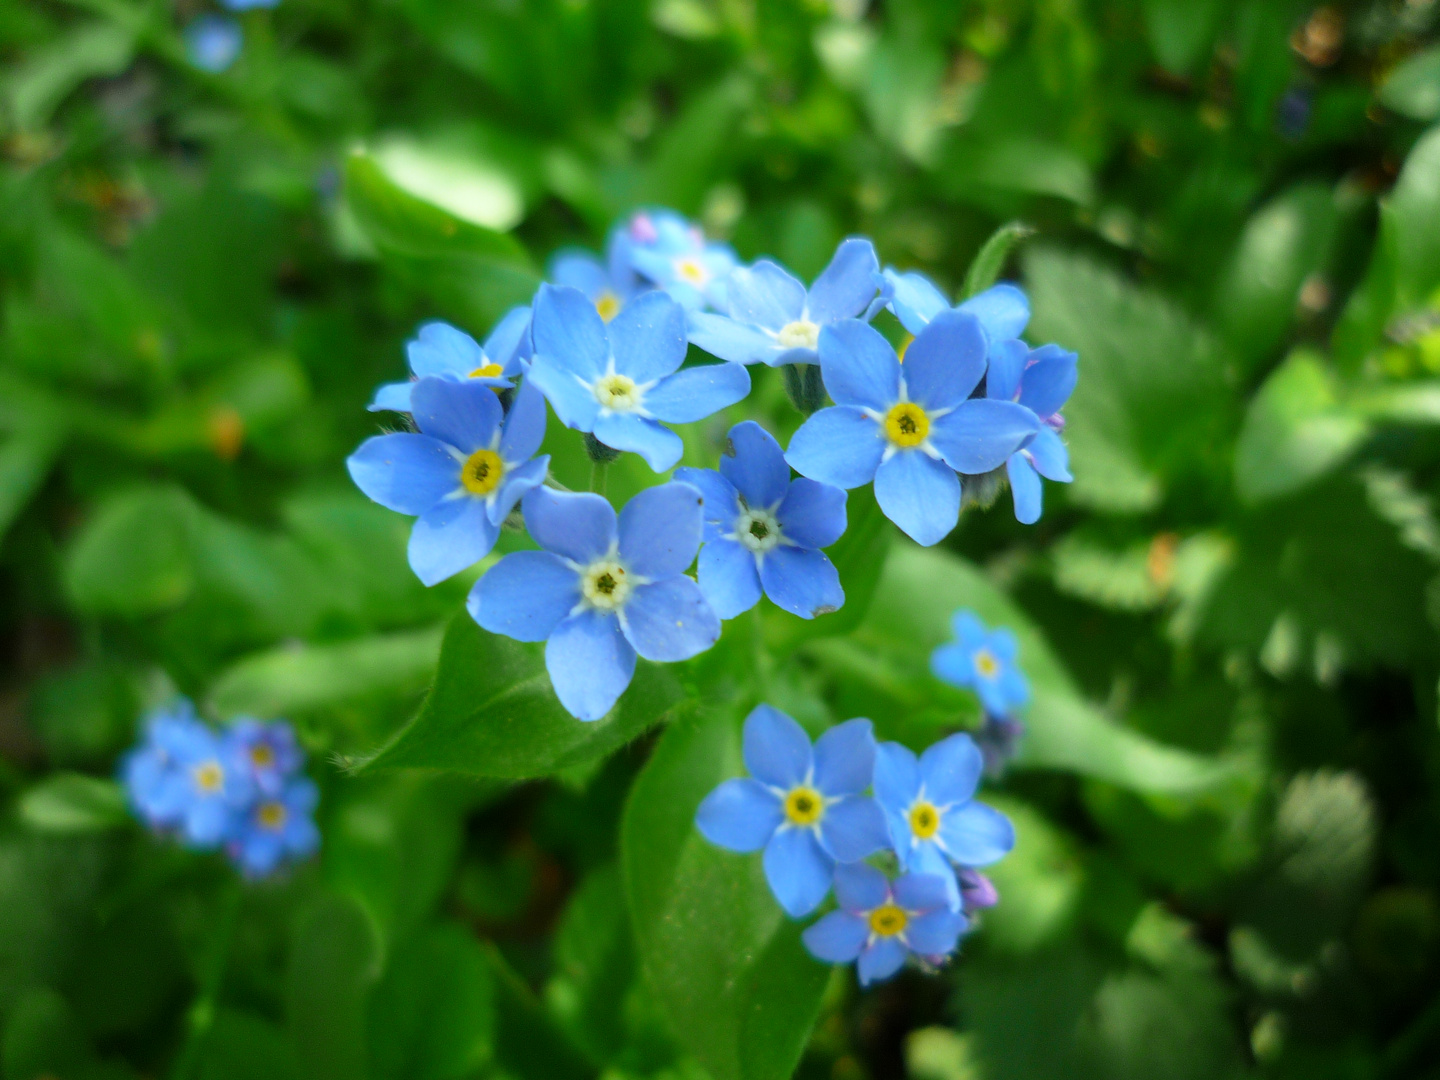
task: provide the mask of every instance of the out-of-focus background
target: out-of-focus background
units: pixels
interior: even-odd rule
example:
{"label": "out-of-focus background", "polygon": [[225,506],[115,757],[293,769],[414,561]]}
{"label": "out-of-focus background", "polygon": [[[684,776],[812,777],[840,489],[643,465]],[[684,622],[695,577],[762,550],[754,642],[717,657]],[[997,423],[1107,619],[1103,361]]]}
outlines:
{"label": "out-of-focus background", "polygon": [[[967,512],[947,545],[999,596],[1045,686],[1028,753],[986,795],[1016,820],[1020,848],[994,872],[1002,901],[942,975],[910,974],[865,994],[837,975],[797,1074],[815,1080],[1398,1078],[1440,1076],[1440,524],[1440,51],[1436,0],[889,0],[297,0],[235,13],[194,0],[29,0],[0,7],[0,990],[0,1076],[34,1077],[377,1078],[704,1078],[641,977],[615,866],[617,818],[648,743],[545,782],[502,787],[435,775],[345,776],[335,759],[371,750],[414,711],[470,577],[425,590],[405,566],[406,520],[368,503],[345,479],[343,457],[381,422],[363,409],[377,383],[404,377],[403,344],[422,320],[441,316],[480,336],[509,304],[527,301],[558,246],[600,247],[613,220],[640,205],[673,205],[749,259],[768,253],[809,279],[847,233],[872,235],[885,265],[926,271],[953,293],[985,237],[1011,219],[1035,228],[1005,269],[1033,298],[1031,339],[1079,351],[1080,385],[1066,412],[1075,484],[1048,485],[1042,522],[1018,526],[1007,497]],[[280,881],[248,888],[223,972],[207,944],[233,871],[145,835],[104,792],[144,710],[179,691],[217,720],[243,713],[294,721],[321,787],[322,855]],[[902,717],[942,729],[958,706],[934,687],[894,599],[898,543],[867,621],[801,651],[805,678],[788,692],[816,715]],[[760,372],[756,402],[792,428],[778,377]]]}

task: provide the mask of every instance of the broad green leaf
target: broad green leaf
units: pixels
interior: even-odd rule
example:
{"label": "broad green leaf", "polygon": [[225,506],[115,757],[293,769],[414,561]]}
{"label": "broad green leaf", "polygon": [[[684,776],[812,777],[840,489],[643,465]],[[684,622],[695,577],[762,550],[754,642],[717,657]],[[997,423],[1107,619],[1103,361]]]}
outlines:
{"label": "broad green leaf", "polygon": [[1151,49],[1162,66],[1172,73],[1183,76],[1190,75],[1206,56],[1214,40],[1228,0],[1146,0],[1144,15]]}
{"label": "broad green leaf", "polygon": [[44,126],[53,111],[76,87],[89,78],[116,75],[128,68],[135,53],[136,35],[132,29],[110,22],[95,21],[78,26],[68,34],[53,40],[10,73],[6,90],[9,117],[17,129],[28,131]]}
{"label": "broad green leaf", "polygon": [[236,1009],[223,1007],[217,1010],[213,1024],[205,1037],[196,1068],[197,1080],[300,1080],[301,1074],[296,1062],[295,1052],[284,1031],[276,1024],[259,1016]]}
{"label": "broad green leaf", "polygon": [[78,609],[85,614],[131,616],[146,615],[177,606],[189,596],[197,580],[190,542],[195,518],[193,502],[185,491],[166,487],[150,487],[116,495],[102,504],[76,537],[68,553],[66,578],[69,594]]}
{"label": "broad green leaf", "polygon": [[1385,205],[1395,222],[1396,294],[1398,309],[1403,312],[1424,304],[1440,282],[1440,184],[1440,127],[1433,127],[1415,144]]}
{"label": "broad green leaf", "polygon": [[546,1004],[593,1061],[602,1065],[612,1060],[622,1047],[626,1033],[624,996],[635,974],[635,958],[628,910],[620,870],[613,864],[591,873],[571,897],[554,938],[556,973],[546,988]]}
{"label": "broad green leaf", "polygon": [[723,780],[742,773],[738,719],[722,706],[671,725],[631,790],[621,829],[622,863],[643,970],[681,1045],[717,1080],[784,1080],[792,1074],[818,1013],[829,970],[803,949],[799,925],[786,917],[766,886],[759,855],[739,855],[711,846],[694,827],[694,813],[704,796]]}
{"label": "broad green leaf", "polygon": [[683,696],[676,678],[662,668],[640,661],[632,684],[609,715],[594,723],[582,723],[565,711],[554,694],[545,666],[543,645],[522,643],[482,630],[464,610],[455,616],[445,634],[435,684],[416,718],[370,758],[353,763],[357,773],[396,768],[442,769],[490,778],[517,779],[544,776],[606,755],[672,714]]}
{"label": "broad green leaf", "polygon": [[962,299],[972,297],[994,285],[999,277],[1007,260],[1018,244],[1022,242],[1034,233],[1033,227],[1017,221],[1002,226],[991,235],[973,259],[967,272],[962,290]]}
{"label": "broad green leaf", "polygon": [[942,125],[935,103],[938,88],[944,75],[944,56],[937,43],[902,40],[888,33],[869,49],[863,65],[865,76],[861,88],[875,133],[915,162],[924,165],[931,164],[936,157]]}
{"label": "broad green leaf", "polygon": [[52,774],[26,791],[18,803],[21,820],[35,830],[56,833],[77,833],[103,831],[125,825],[129,818],[124,790],[114,781],[75,773],[59,772]]}
{"label": "broad green leaf", "polygon": [[518,224],[524,213],[523,191],[509,172],[447,140],[424,141],[408,136],[392,136],[378,142],[370,151],[370,157],[391,183],[406,193],[437,206],[463,222],[505,233]]}
{"label": "broad green leaf", "polygon": [[1386,107],[1417,120],[1432,121],[1440,118],[1440,47],[1433,47],[1412,55],[1395,67],[1385,78],[1378,91],[1379,99]]}
{"label": "broad green leaf", "polygon": [[1010,954],[1026,954],[1059,941],[1072,925],[1081,899],[1083,876],[1073,840],[1028,805],[1012,798],[983,795],[981,799],[1004,812],[1016,828],[1016,847],[1008,856],[984,871],[1000,892],[1002,903],[982,915],[979,933],[988,947]]}
{"label": "broad green leaf", "polygon": [[1150,542],[1134,543],[1119,551],[1095,542],[1079,532],[1071,532],[1052,547],[1055,585],[1061,591],[1116,610],[1141,611],[1156,608],[1164,598],[1165,590],[1152,571]]}
{"label": "broad green leaf", "polygon": [[1373,420],[1419,424],[1440,424],[1440,381],[1428,381],[1388,384],[1362,387],[1351,394],[1346,401],[1354,412]]}
{"label": "broad green leaf", "polygon": [[519,976],[491,942],[483,946],[493,976],[496,1008],[495,1059],[503,1074],[525,1080],[588,1080],[594,1076],[594,1071]]}
{"label": "broad green leaf", "polygon": [[1316,355],[1297,351],[1268,378],[1251,403],[1234,452],[1236,489],[1246,502],[1256,503],[1294,492],[1342,463],[1370,433],[1366,419],[1341,404],[1331,375]]}
{"label": "broad green leaf", "polygon": [[380,972],[380,953],[372,923],[355,899],[324,894],[301,918],[292,937],[286,986],[287,1024],[303,1074],[315,1080],[364,1080],[369,1075],[366,1036],[366,1008],[368,996]]}
{"label": "broad green leaf", "polygon": [[942,184],[959,197],[979,197],[981,205],[988,205],[986,194],[995,192],[1026,196],[1045,196],[1084,206],[1092,204],[1095,198],[1094,181],[1086,161],[1062,144],[1025,134],[1013,134],[995,138],[957,138],[944,152],[939,170]]}

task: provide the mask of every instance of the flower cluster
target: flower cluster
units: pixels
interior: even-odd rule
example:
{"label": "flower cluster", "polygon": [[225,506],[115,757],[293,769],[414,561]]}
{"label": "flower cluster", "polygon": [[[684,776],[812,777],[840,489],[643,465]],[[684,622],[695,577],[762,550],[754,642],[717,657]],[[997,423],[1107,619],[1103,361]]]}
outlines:
{"label": "flower cluster", "polygon": [[315,784],[303,773],[304,755],[288,723],[240,719],[218,734],[197,718],[191,702],[182,699],[148,717],[143,740],[124,757],[120,774],[133,810],[150,829],[176,837],[187,846],[199,850],[223,849],[248,878],[270,876],[287,863],[307,857],[318,848],[320,837],[312,817],[319,796]]}
{"label": "flower cluster", "polygon": [[1016,751],[1023,726],[1016,714],[1030,699],[1029,683],[1018,664],[1018,645],[1014,635],[1007,627],[989,630],[974,612],[963,608],[952,615],[953,640],[936,648],[931,657],[931,668],[936,677],[951,685],[973,691],[980,700],[985,718],[983,726],[976,738],[985,759],[987,773],[997,775]]}
{"label": "flower cluster", "polygon": [[[427,322],[407,348],[412,380],[380,386],[369,408],[408,414],[408,429],[368,439],[347,461],[352,479],[375,502],[416,518],[409,546],[409,564],[427,586],[449,578],[491,554],[503,526],[524,527],[542,550],[507,554],[474,585],[467,607],[481,627],[525,641],[544,642],[547,667],[561,704],[582,721],[602,718],[630,683],[637,657],[666,662],[689,659],[719,639],[720,623],[756,606],[763,592],[777,606],[806,620],[833,612],[846,600],[839,572],[824,552],[846,530],[846,490],[872,482],[880,509],[909,536],[926,546],[941,541],[959,521],[963,484],[1006,467],[1021,521],[1034,522],[1041,512],[1040,478],[1070,479],[1059,412],[1075,382],[1076,356],[1049,345],[1032,351],[1020,338],[1030,313],[1021,290],[1003,283],[954,307],[922,276],[882,270],[870,240],[847,238],[809,288],[770,259],[742,267],[732,251],[671,210],[638,211],[612,230],[604,259],[570,248],[557,254],[532,303],[507,312],[482,345],[448,323]],[[562,424],[583,434],[598,468],[625,452],[638,454],[658,475],[675,468],[685,447],[672,425],[701,421],[748,396],[754,364],[783,367],[792,397],[808,417],[786,447],[751,420],[732,426],[717,469],[683,468],[616,514],[603,495],[570,493],[551,476],[543,445],[547,404]],[[915,336],[900,353],[868,321],[885,307]],[[719,362],[686,362],[692,344]],[[697,581],[686,574],[698,555]]]}
{"label": "flower cluster", "polygon": [[[876,744],[869,719],[853,719],[829,729],[813,743],[794,719],[763,703],[744,721],[743,756],[749,776],[725,781],[707,796],[696,813],[696,827],[712,843],[735,852],[763,851],[763,867],[773,895],[788,914],[799,919],[817,910],[833,886],[837,907],[804,931],[803,940],[814,957],[836,963],[856,962],[862,984],[893,975],[911,954],[933,967],[953,952],[976,911],[997,902],[996,890],[978,869],[998,861],[1014,847],[1014,830],[1005,815],[973,799],[983,768],[982,754],[967,734],[949,735],[918,756],[896,742]],[[883,853],[901,872],[893,878],[863,860]]]}

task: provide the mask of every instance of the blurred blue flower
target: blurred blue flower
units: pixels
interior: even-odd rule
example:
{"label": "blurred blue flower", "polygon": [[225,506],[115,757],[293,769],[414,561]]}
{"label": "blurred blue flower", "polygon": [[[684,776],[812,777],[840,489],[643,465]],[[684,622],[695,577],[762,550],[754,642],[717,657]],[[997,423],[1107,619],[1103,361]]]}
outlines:
{"label": "blurred blue flower", "polygon": [[819,339],[820,366],[825,386],[836,405],[813,414],[796,433],[787,451],[787,461],[804,475],[848,490],[873,480],[876,499],[887,517],[921,545],[935,545],[955,527],[961,504],[961,483],[957,473],[981,474],[996,468],[1035,435],[1040,425],[1033,412],[1015,403],[968,397],[986,371],[987,338],[978,319],[967,312],[943,311],[925,325],[908,348],[903,367],[893,348],[876,330],[859,320],[845,320],[824,328]]}
{"label": "blurred blue flower", "polygon": [[459,381],[470,380],[501,390],[511,387],[515,376],[521,374],[524,361],[529,357],[530,307],[517,306],[509,310],[495,325],[482,348],[470,335],[443,321],[432,321],[421,326],[416,337],[406,344],[407,356],[414,380],[380,385],[368,410],[411,411],[411,394],[417,380],[429,376]]}
{"label": "blurred blue flower", "polygon": [[983,768],[983,757],[968,734],[954,734],[929,747],[920,758],[899,743],[882,743],[877,747],[874,780],[876,797],[885,812],[893,845],[903,870],[942,878],[950,906],[958,910],[962,899],[952,862],[968,869],[986,866],[999,860],[1014,847],[1014,828],[1003,814],[973,799]]}
{"label": "blurred blue flower", "polygon": [[690,341],[721,359],[743,364],[762,363],[773,366],[817,362],[819,333],[825,325],[862,315],[875,295],[878,264],[872,243],[866,238],[848,238],[839,245],[829,265],[808,291],[802,283],[776,263],[764,260],[732,271],[727,283],[727,316],[693,311],[689,319]]}
{"label": "blurred blue flower", "polygon": [[228,69],[238,57],[243,45],[243,31],[239,23],[232,19],[215,15],[202,15],[193,20],[184,28],[183,35],[187,57],[194,66],[209,73],[218,74]]}
{"label": "blurred blue flower", "polygon": [[[943,311],[952,310],[950,302],[934,283],[918,272],[900,273],[887,267],[877,282],[880,291],[871,311],[887,305],[911,334],[917,335]],[[1000,283],[957,305],[954,310],[974,315],[980,321],[992,350],[997,343],[1019,337],[1027,325],[1030,317],[1029,301],[1022,289],[1009,283]]]}
{"label": "blurred blue flower", "polygon": [[266,796],[274,796],[282,790],[289,778],[303,767],[305,756],[290,725],[283,722],[264,723],[248,717],[235,720],[226,730],[224,738],[234,745],[234,750],[239,759],[247,763],[252,778],[259,793]]}
{"label": "blurred blue flower", "polygon": [[829,913],[802,933],[803,942],[815,958],[833,963],[857,962],[857,972],[862,986],[888,978],[898,971],[911,954],[934,966],[955,950],[960,935],[968,925],[965,915],[950,906],[944,881],[934,876],[907,873],[891,882],[879,870],[862,863],[837,867],[833,880],[839,909]]}
{"label": "blurred blue flower", "polygon": [[986,909],[997,905],[999,901],[998,891],[987,876],[974,869],[962,867],[958,869],[957,876],[963,911],[968,912]]}
{"label": "blurred blue flower", "polygon": [[257,9],[265,9],[277,7],[281,0],[220,0],[222,6],[232,11],[243,11]]}
{"label": "blurred blue flower", "polygon": [[397,512],[419,516],[411,532],[408,551],[410,565],[422,582],[431,586],[476,563],[491,551],[508,514],[525,493],[545,481],[550,456],[535,457],[545,434],[544,398],[526,380],[506,415],[495,393],[480,380],[455,381],[429,375],[414,384],[411,410],[420,433],[395,433],[369,438],[346,462],[353,481],[369,498]]}
{"label": "blurred blue flower", "polygon": [[936,648],[931,657],[931,670],[941,680],[958,687],[973,690],[988,713],[1008,717],[1029,700],[1029,683],[1017,664],[1018,644],[1009,628],[999,627],[992,631],[971,611],[962,609],[952,615],[952,629],[956,639]]}
{"label": "blurred blue flower", "polygon": [[686,423],[699,420],[746,397],[751,378],[742,366],[725,363],[680,369],[687,350],[684,310],[663,291],[637,297],[607,325],[581,291],[565,286],[542,285],[535,300],[533,329],[535,352],[527,378],[543,392],[566,427],[592,433],[605,447],[639,453],[657,473],[673,467],[684,451],[680,437],[659,423]]}
{"label": "blurred blue flower", "polygon": [[240,818],[226,847],[227,852],[247,878],[261,878],[274,874],[284,863],[302,860],[319,848],[320,834],[312,818],[318,799],[318,790],[314,782],[304,775],[290,776],[279,789],[257,798]]}
{"label": "blurred blue flower", "polygon": [[660,288],[668,292],[688,310],[695,311],[708,305],[718,310],[727,310],[726,281],[739,262],[730,246],[717,242],[707,242],[701,229],[673,210],[657,209],[636,212],[624,226],[620,241],[634,270]]}
{"label": "blurred blue flower", "polygon": [[705,532],[697,569],[700,588],[721,619],[730,619],[756,605],[763,590],[778,607],[806,619],[838,609],[845,601],[837,570],[821,549],[837,541],[846,528],[845,491],[807,478],[791,479],[790,469],[775,438],[751,420],[732,427],[718,471],[678,468],[675,477],[700,489],[704,496]]}
{"label": "blurred blue flower", "polygon": [[987,377],[987,397],[994,400],[1015,401],[1034,412],[1042,423],[1034,437],[1007,460],[1006,465],[1013,496],[1016,519],[1030,525],[1040,518],[1042,510],[1041,476],[1056,482],[1071,482],[1067,449],[1059,434],[1066,424],[1059,412],[1076,387],[1078,355],[1051,344],[1032,350],[1022,341],[1013,339],[991,347]]}
{"label": "blurred blue flower", "polygon": [[764,703],[750,713],[744,725],[743,754],[750,777],[726,780],[705,798],[696,813],[696,827],[710,842],[734,852],[752,852],[764,848],[763,866],[773,894],[787,913],[798,918],[816,909],[829,890],[836,863],[855,862],[887,846],[886,821],[874,799],[860,794],[870,785],[876,757],[871,721],[856,718],[831,728],[812,745],[804,730],[790,717]]}
{"label": "blurred blue flower", "polygon": [[688,484],[672,482],[644,490],[631,499],[618,518],[608,502],[599,495],[537,488],[526,496],[522,510],[531,536],[544,550],[507,554],[476,583],[466,604],[471,615],[484,629],[523,641],[546,641],[546,665],[561,705],[582,721],[600,720],[612,707],[633,678],[637,654],[655,662],[685,660],[711,647],[720,635],[720,622],[693,580],[683,575],[694,559],[702,533],[701,492]]}
{"label": "blurred blue flower", "polygon": [[630,265],[630,249],[623,226],[612,232],[604,260],[591,252],[578,248],[568,248],[558,251],[550,261],[548,279],[552,284],[576,288],[590,300],[603,321],[610,322],[634,296],[648,288]]}

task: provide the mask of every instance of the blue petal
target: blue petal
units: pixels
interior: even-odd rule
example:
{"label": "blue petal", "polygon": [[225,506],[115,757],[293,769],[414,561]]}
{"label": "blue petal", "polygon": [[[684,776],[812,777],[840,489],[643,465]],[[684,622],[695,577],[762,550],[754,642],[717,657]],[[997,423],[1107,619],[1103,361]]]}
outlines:
{"label": "blue petal", "polygon": [[701,540],[702,525],[701,496],[699,489],[682,482],[671,482],[643,490],[632,498],[620,514],[618,522],[619,551],[631,571],[649,578],[663,578],[681,574],[693,563]]}
{"label": "blue petal", "polygon": [[946,643],[935,649],[931,656],[931,670],[937,678],[954,686],[963,688],[973,686],[976,680],[973,659],[973,650],[958,643]]}
{"label": "blue petal", "polygon": [[685,358],[687,343],[686,315],[684,309],[665,293],[656,291],[645,294],[630,302],[609,324],[609,338],[617,372],[628,375],[639,384],[662,378],[676,372]]}
{"label": "blue petal", "polygon": [[701,491],[703,500],[703,515],[706,522],[722,523],[728,531],[740,513],[738,494],[733,485],[716,471],[686,467],[675,469],[674,479],[692,485]]}
{"label": "blue petal", "polygon": [[869,482],[874,478],[885,448],[882,427],[858,408],[836,406],[820,410],[807,419],[791,439],[786,455],[787,462],[802,474],[815,480],[842,488],[853,488]]}
{"label": "blue petal", "polygon": [[492,389],[476,381],[455,381],[431,376],[420,379],[412,390],[412,415],[423,433],[455,447],[468,456],[479,449],[492,447],[497,428],[504,415],[497,396]]}
{"label": "blue petal", "polygon": [[955,871],[945,854],[934,840],[914,842],[908,852],[900,853],[900,861],[904,869],[919,876],[929,876],[940,880],[944,886],[947,907],[958,912],[961,908],[961,895]]}
{"label": "blue petal", "polygon": [[499,451],[502,458],[509,463],[522,462],[534,456],[542,444],[545,432],[546,418],[544,399],[539,389],[527,379],[519,388],[505,417]]}
{"label": "blue petal", "polygon": [[790,481],[790,470],[778,441],[756,422],[747,420],[735,425],[730,429],[726,446],[720,458],[719,471],[737,490],[751,507],[771,509],[785,499]]}
{"label": "blue petal", "polygon": [[833,857],[841,863],[855,862],[890,846],[890,837],[885,816],[878,804],[868,796],[850,795],[827,807],[820,824],[823,843]]}
{"label": "blue petal", "polygon": [[902,371],[909,398],[930,411],[953,407],[966,400],[986,371],[987,342],[979,323],[971,316],[953,311],[941,312],[911,343],[906,350]]}
{"label": "blue petal", "polygon": [[845,598],[837,570],[825,554],[817,550],[786,546],[777,546],[765,555],[759,566],[760,576],[766,595],[779,607],[805,619],[831,613],[843,606]]}
{"label": "blue petal", "polygon": [[696,826],[707,840],[725,849],[743,853],[757,851],[764,847],[784,819],[782,803],[778,796],[762,784],[750,778],[738,778],[725,781],[706,796],[696,813]]}
{"label": "blue petal", "polygon": [[532,334],[537,358],[543,357],[560,369],[591,382],[604,372],[610,356],[610,344],[604,324],[590,300],[578,290],[566,286],[541,285],[535,299],[532,320]]}
{"label": "blue petal", "polygon": [[857,963],[857,972],[862,987],[886,979],[895,974],[903,965],[907,956],[907,951],[896,937],[878,937],[860,953]]}
{"label": "blue petal", "polygon": [[487,503],[487,512],[490,521],[497,526],[502,525],[515,506],[527,493],[543,484],[549,471],[550,455],[543,455],[508,471],[504,477],[500,488]]}
{"label": "blue petal", "polygon": [[1021,380],[1029,353],[1028,345],[1017,338],[991,343],[988,359],[988,369],[986,375],[986,396],[993,400],[1014,401],[1019,393]]}
{"label": "blue petal", "polygon": [[582,564],[587,564],[608,553],[617,538],[616,515],[605,497],[590,493],[568,493],[541,487],[535,489],[526,496],[522,505],[527,529],[541,547]]}
{"label": "blue petal", "polygon": [[1072,394],[1078,378],[1078,355],[1054,345],[1044,345],[1030,354],[1029,363],[1023,374],[1019,402],[1043,418],[1058,412]]}
{"label": "blue petal", "polygon": [[882,274],[893,312],[911,334],[918,334],[936,315],[950,307],[949,301],[930,280],[918,272],[899,273],[887,267]]}
{"label": "blue petal", "polygon": [[875,742],[871,720],[857,717],[831,728],[817,739],[813,748],[815,785],[826,796],[852,795],[860,793],[872,783],[875,759]]}
{"label": "blue petal", "polygon": [[683,369],[663,379],[644,395],[644,408],[657,419],[671,423],[691,423],[702,419],[741,400],[748,395],[752,384],[748,371],[740,364],[723,363],[701,365]]}
{"label": "blue petal", "polygon": [[871,240],[852,236],[842,241],[828,265],[810,288],[807,303],[809,320],[821,325],[842,319],[857,317],[864,311],[876,292],[875,278],[879,270],[879,264]]}
{"label": "blue petal", "polygon": [[770,363],[785,350],[774,337],[757,328],[722,315],[695,311],[688,315],[688,335],[690,342],[709,353],[723,360],[739,364]]}
{"label": "blue petal", "polygon": [[846,506],[847,496],[843,489],[803,477],[791,482],[776,515],[784,536],[802,547],[813,548],[825,548],[836,542],[844,532],[847,524]]}
{"label": "blue petal", "polygon": [[566,248],[555,252],[550,261],[547,277],[554,284],[575,288],[583,293],[593,302],[610,284],[607,268],[599,257],[588,251],[576,248]]}
{"label": "blue petal", "polygon": [[766,704],[760,704],[748,716],[744,724],[743,753],[745,764],[751,775],[766,784],[787,790],[803,782],[811,769],[812,753],[810,741],[803,728],[789,716]]}
{"label": "blue petal", "polygon": [[763,859],[765,873],[772,892],[782,908],[793,918],[803,917],[816,909],[828,893],[834,869],[834,861],[823,851],[812,829],[783,828],[774,835],[765,848]]}
{"label": "blue petal", "polygon": [[205,848],[216,846],[223,841],[236,825],[235,813],[223,800],[215,796],[200,796],[193,799],[186,809],[182,828],[185,839],[191,846]]}
{"label": "blue petal", "polygon": [[1043,498],[1041,481],[1035,469],[1021,452],[1012,455],[1006,462],[1007,472],[1013,496],[1015,518],[1023,524],[1033,524],[1041,518],[1043,504]]}
{"label": "blue petal", "polygon": [[1042,425],[1035,437],[1025,448],[1025,452],[1041,475],[1051,480],[1061,482],[1070,482],[1073,478],[1069,469],[1068,450],[1058,434],[1047,425]]}
{"label": "blue petal", "polygon": [[935,420],[930,430],[929,441],[955,471],[968,474],[981,474],[1000,467],[1007,458],[1038,432],[1040,425],[1034,414],[1022,406],[1013,403],[978,398],[963,402],[951,412]]}
{"label": "blue petal", "polygon": [[347,460],[347,468],[353,480],[363,493],[382,506],[400,513],[415,515],[423,513],[460,486],[460,464],[443,443],[427,436],[409,433],[398,433],[369,438]]}
{"label": "blue petal", "polygon": [[917,954],[930,958],[947,956],[955,950],[960,935],[968,926],[968,919],[958,911],[943,909],[910,920],[906,927],[905,936],[909,947]]}
{"label": "blue petal", "polygon": [[857,958],[869,936],[869,926],[866,920],[843,911],[831,911],[802,932],[802,940],[809,952],[818,960],[833,963],[849,963]]}
{"label": "blue petal", "polygon": [[998,627],[988,635],[988,642],[992,652],[999,658],[1003,660],[1013,660],[1018,654],[1018,642],[1011,630],[1006,627]]}
{"label": "blue petal", "polygon": [[411,568],[425,585],[432,586],[475,564],[492,550],[499,533],[499,526],[490,520],[484,500],[463,496],[438,503],[419,518],[412,528],[407,553]]}
{"label": "blue petal", "polygon": [[909,749],[896,742],[882,742],[876,748],[874,783],[875,796],[887,810],[902,811],[907,810],[916,798],[921,783],[917,758]]}
{"label": "blue petal", "polygon": [[965,733],[956,733],[926,748],[919,760],[920,776],[927,799],[941,807],[962,803],[973,797],[983,770],[983,757],[970,736]]}
{"label": "blue petal", "polygon": [[903,531],[922,546],[930,546],[944,539],[956,526],[960,508],[960,482],[953,469],[945,463],[931,458],[921,450],[902,450],[881,465],[875,474],[874,493],[882,512]]}
{"label": "blue petal", "polygon": [[624,610],[623,629],[626,637],[637,652],[648,660],[659,662],[675,662],[688,659],[711,647],[720,636],[720,621],[696,583],[687,577],[677,576],[636,587]]}
{"label": "blue petal", "polygon": [[861,321],[850,319],[825,326],[819,335],[819,356],[824,384],[835,404],[875,409],[884,412],[897,401],[901,366],[893,349],[880,333]]}
{"label": "blue petal", "polygon": [[882,906],[889,897],[889,883],[884,873],[867,864],[857,862],[837,865],[833,881],[837,903],[844,911],[856,914],[864,914]]}
{"label": "blue petal", "polygon": [[896,904],[908,913],[921,914],[939,909],[948,910],[949,892],[944,878],[930,875],[907,873],[896,879],[891,886]]}
{"label": "blue petal", "polygon": [[700,551],[698,566],[698,581],[700,589],[720,619],[728,620],[753,607],[761,597],[761,584],[754,555],[739,544],[731,540],[715,539],[705,544]]}
{"label": "blue petal", "polygon": [[950,858],[965,867],[984,867],[1001,859],[1014,848],[1015,836],[1013,825],[1004,814],[982,803],[972,802],[942,814],[939,835]]}
{"label": "blue petal", "polygon": [[532,312],[530,307],[521,305],[510,308],[494,326],[484,344],[484,350],[490,361],[501,365],[505,375],[519,374],[519,359],[528,356]]}
{"label": "blue petal", "polygon": [[616,617],[589,610],[565,618],[549,637],[545,652],[547,669],[558,698],[565,709],[581,721],[595,721],[606,715],[631,682],[636,664],[636,653],[621,633]]}
{"label": "blue petal", "polygon": [[530,364],[525,384],[536,386],[549,401],[557,416],[565,426],[575,430],[592,431],[599,412],[599,404],[592,389],[580,381],[575,374],[545,355],[537,355]]}
{"label": "blue petal", "polygon": [[408,380],[403,382],[384,384],[377,389],[371,404],[367,406],[368,411],[382,411],[387,410],[403,412],[411,411],[410,398],[413,382]]}
{"label": "blue petal", "polygon": [[998,682],[998,688],[1006,703],[1004,711],[1008,712],[1022,707],[1029,699],[1030,693],[1028,681],[1018,669],[1008,665],[1002,672]]}
{"label": "blue petal", "polygon": [[749,268],[741,267],[730,273],[727,283],[727,297],[730,315],[736,320],[777,331],[787,324],[800,319],[805,307],[806,291],[802,283],[774,262],[762,259]]}
{"label": "blue petal", "polygon": [[975,315],[984,327],[988,337],[992,342],[1020,337],[1029,321],[1030,309],[1028,298],[1021,289],[1008,283],[1000,283],[960,304],[958,310]]}
{"label": "blue petal", "polygon": [[652,420],[644,419],[634,414],[613,414],[596,418],[593,433],[603,444],[617,450],[634,452],[640,455],[655,472],[663,472],[673,467],[683,454],[684,446],[679,436]]}
{"label": "blue petal", "polygon": [[524,551],[506,555],[483,575],[470,590],[466,609],[483,629],[522,641],[534,642],[546,640],[582,599],[578,576],[561,558],[548,552]]}
{"label": "blue petal", "polygon": [[953,614],[951,620],[952,631],[958,641],[971,650],[985,646],[988,642],[989,632],[986,626],[972,610],[960,609]]}
{"label": "blue petal", "polygon": [[417,378],[448,374],[463,377],[488,362],[485,352],[470,335],[443,321],[432,321],[421,326],[416,338],[407,343],[406,350],[411,370]]}

